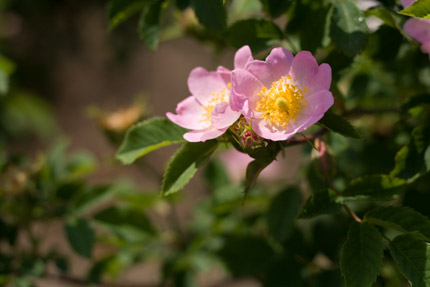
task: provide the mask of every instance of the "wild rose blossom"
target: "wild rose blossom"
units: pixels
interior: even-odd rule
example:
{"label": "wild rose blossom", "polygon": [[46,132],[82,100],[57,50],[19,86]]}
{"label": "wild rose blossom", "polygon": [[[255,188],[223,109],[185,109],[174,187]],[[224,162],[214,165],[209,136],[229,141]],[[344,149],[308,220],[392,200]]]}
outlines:
{"label": "wild rose blossom", "polygon": [[235,60],[236,69],[232,73],[232,90],[230,96],[230,104],[233,110],[240,111],[252,126],[253,131],[261,137],[275,141],[286,140],[298,133],[303,131],[321,119],[326,111],[333,105],[334,101],[332,94],[329,90],[331,82],[331,68],[327,63],[319,66],[310,52],[304,51],[300,52],[294,57],[291,52],[283,48],[274,48],[265,61],[253,60],[249,46],[244,46],[236,53]]}
{"label": "wild rose blossom", "polygon": [[177,106],[175,114],[169,112],[165,115],[173,122],[182,127],[193,130],[184,134],[184,137],[187,141],[194,142],[204,141],[215,138],[223,134],[240,116],[240,112],[232,110],[228,102],[231,88],[231,72],[227,69],[220,66],[217,71],[209,72],[202,67],[198,67],[191,71],[188,80],[188,88],[192,95],[182,101]]}
{"label": "wild rose blossom", "polygon": [[[421,43],[421,51],[430,55],[430,19],[422,19],[410,18],[404,25],[404,29],[406,33]],[[416,0],[402,0],[402,3],[405,8],[409,7]]]}

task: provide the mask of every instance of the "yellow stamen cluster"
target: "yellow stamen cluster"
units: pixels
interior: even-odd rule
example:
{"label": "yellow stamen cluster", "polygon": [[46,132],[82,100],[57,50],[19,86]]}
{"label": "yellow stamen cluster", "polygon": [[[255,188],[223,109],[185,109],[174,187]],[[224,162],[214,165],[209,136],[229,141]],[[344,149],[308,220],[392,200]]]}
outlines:
{"label": "yellow stamen cluster", "polygon": [[256,111],[261,112],[261,116],[265,121],[269,122],[277,128],[280,129],[286,129],[291,120],[295,123],[297,114],[301,111],[303,106],[308,105],[304,100],[303,93],[306,92],[306,87],[303,91],[298,88],[298,86],[291,83],[291,76],[289,75],[273,83],[270,89],[263,87],[257,95],[262,98],[256,103]]}
{"label": "yellow stamen cluster", "polygon": [[217,92],[213,92],[211,93],[211,97],[207,105],[202,107],[205,111],[205,112],[201,121],[200,119],[200,122],[204,122],[208,121],[211,122],[213,108],[218,104],[222,102],[229,102],[229,92],[231,88],[231,83],[227,83],[227,89],[225,88],[222,89]]}

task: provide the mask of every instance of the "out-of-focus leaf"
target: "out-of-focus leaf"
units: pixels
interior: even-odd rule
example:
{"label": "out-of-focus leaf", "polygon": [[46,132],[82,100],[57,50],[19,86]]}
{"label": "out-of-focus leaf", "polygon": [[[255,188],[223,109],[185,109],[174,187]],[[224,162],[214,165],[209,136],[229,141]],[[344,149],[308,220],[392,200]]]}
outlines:
{"label": "out-of-focus leaf", "polygon": [[157,0],[112,0],[108,3],[108,7],[107,7],[110,20],[110,25],[113,29],[116,26],[129,18],[139,12],[148,5],[149,5]]}
{"label": "out-of-focus leaf", "polygon": [[428,172],[429,170],[430,172],[430,145],[429,145],[426,150],[424,154],[424,161]]}
{"label": "out-of-focus leaf", "polygon": [[303,21],[307,25],[303,25],[299,32],[301,49],[308,50],[314,52],[319,48],[328,44],[329,42],[329,35],[330,19],[332,11],[331,12],[332,6],[326,5],[325,7],[322,3],[315,8],[313,8],[313,1],[311,1],[311,7],[309,8]]}
{"label": "out-of-focus leaf", "polygon": [[232,46],[237,49],[245,45],[249,45],[252,51],[256,53],[267,48],[276,43],[280,41],[283,37],[282,31],[272,22],[267,20],[261,19],[249,19],[236,22],[229,27],[226,32],[226,41]]}
{"label": "out-of-focus leaf", "polygon": [[343,247],[340,265],[343,276],[345,280],[345,287],[371,287],[380,271],[382,266],[383,252],[383,247],[382,238],[376,227],[369,223],[365,222],[359,223],[353,222],[350,227],[347,239]]}
{"label": "out-of-focus leaf", "polygon": [[269,14],[270,17],[275,18],[279,17],[280,16],[285,13],[292,4],[295,1],[291,0],[261,0],[262,3],[265,11]]}
{"label": "out-of-focus leaf", "polygon": [[126,207],[121,207],[113,206],[105,209],[101,211],[94,215],[94,219],[106,225],[108,225],[114,230],[123,227],[136,230],[138,232],[149,234],[154,234],[155,230],[151,222],[148,218],[143,211],[140,211]]}
{"label": "out-of-focus leaf", "polygon": [[385,24],[391,27],[396,29],[398,28],[397,21],[396,17],[398,17],[398,15],[394,14],[394,12],[381,5],[382,6],[378,6],[372,7],[364,12],[365,16],[369,16],[371,15],[376,17],[383,21]]}
{"label": "out-of-focus leaf", "polygon": [[56,123],[51,106],[44,100],[30,94],[20,93],[14,93],[5,100],[3,104],[2,114],[0,114],[0,121],[6,123],[14,123],[4,126],[7,130],[7,132],[13,136],[19,136],[30,133],[43,138],[47,138],[53,134],[57,129]]}
{"label": "out-of-focus leaf", "polygon": [[371,175],[357,178],[351,181],[346,187],[343,191],[341,195],[345,197],[351,197],[362,196],[366,198],[377,199],[391,199],[403,188],[405,184],[405,180],[385,175]]}
{"label": "out-of-focus leaf", "polygon": [[367,26],[360,10],[352,0],[336,0],[334,3],[334,8],[331,21],[330,34],[332,41],[339,50],[350,56],[354,56],[363,50],[366,43]]}
{"label": "out-of-focus leaf", "polygon": [[349,123],[346,119],[341,116],[334,114],[330,112],[326,112],[323,117],[319,122],[319,124],[320,124],[334,132],[338,133],[346,137],[348,137],[356,139],[363,140],[362,136],[358,133],[357,129]]}
{"label": "out-of-focus leaf", "polygon": [[0,71],[0,95],[6,94],[8,92],[9,88],[9,77],[1,68]]}
{"label": "out-of-focus leaf", "polygon": [[207,162],[207,161],[218,146],[218,140],[211,140],[206,142],[194,143],[187,143],[175,153],[169,163],[165,174],[163,180],[161,192],[164,196],[174,193],[182,189],[192,178],[200,166]]}
{"label": "out-of-focus leaf", "polygon": [[227,13],[223,4],[222,1],[216,0],[191,0],[191,4],[193,8],[197,18],[201,24],[209,30],[215,31],[219,32],[224,30],[226,26]]}
{"label": "out-of-focus leaf", "polygon": [[417,239],[411,235],[399,235],[390,244],[390,252],[394,259],[397,263],[401,271],[412,284],[415,287],[430,287],[430,243]]}
{"label": "out-of-focus leaf", "polygon": [[89,188],[80,196],[74,200],[73,205],[72,212],[75,214],[83,214],[89,211],[89,210],[102,202],[109,200],[114,194],[115,188],[110,186],[102,185]]}
{"label": "out-of-focus leaf", "polygon": [[205,169],[205,176],[206,180],[210,187],[213,191],[217,190],[229,185],[231,183],[228,175],[226,171],[226,167],[220,162],[216,160],[211,160],[213,161],[210,161]]}
{"label": "out-of-focus leaf", "polygon": [[425,19],[430,19],[430,1],[426,0],[415,0],[410,6],[405,9],[398,12],[400,14],[413,17]]}
{"label": "out-of-focus leaf", "polygon": [[116,156],[123,164],[130,164],[138,158],[143,156],[150,152],[165,146],[178,143],[185,142],[182,135],[187,131],[165,118],[152,118],[136,125],[129,129],[122,144],[117,152]]}
{"label": "out-of-focus leaf", "polygon": [[167,6],[168,3],[163,0],[158,0],[151,4],[142,14],[139,23],[139,33],[145,44],[150,50],[155,51],[158,46],[161,27],[160,28],[163,11]]}
{"label": "out-of-focus leaf", "polygon": [[397,206],[388,206],[384,207],[379,207],[372,210],[365,215],[365,221],[388,228],[391,228],[403,232],[410,232],[408,233],[416,232],[421,233],[424,237],[424,239],[430,241],[430,223],[429,219],[417,212],[407,207]]}
{"label": "out-of-focus leaf", "polygon": [[288,188],[282,191],[273,198],[267,213],[267,219],[268,231],[271,236],[275,239],[280,242],[284,241],[288,236],[294,226],[294,221],[300,209],[301,203],[302,202],[300,190],[294,187],[292,188]]}
{"label": "out-of-focus leaf", "polygon": [[333,213],[339,211],[342,206],[341,201],[337,196],[336,192],[330,189],[328,189],[321,191],[317,192],[311,195],[306,202],[299,215],[299,218],[305,219],[314,217],[322,214]]}
{"label": "out-of-focus leaf", "polygon": [[301,273],[303,266],[292,256],[284,256],[283,258],[278,260],[270,265],[267,272],[263,282],[263,287],[269,287],[292,286],[303,286],[304,284],[303,276]]}
{"label": "out-of-focus leaf", "polygon": [[426,105],[430,104],[430,94],[421,94],[410,97],[406,102],[404,102],[401,107],[402,112],[406,112],[410,109],[421,105],[428,104]]}
{"label": "out-of-focus leaf", "polygon": [[430,126],[419,126],[412,131],[411,136],[410,142],[398,151],[395,157],[395,166],[390,175],[406,179],[408,179],[425,172],[426,171],[426,167],[424,159],[424,154],[427,148],[430,144]]}
{"label": "out-of-focus leaf", "polygon": [[87,220],[81,218],[77,219],[75,218],[71,218],[66,221],[65,230],[67,237],[69,243],[73,250],[80,255],[87,258],[91,258],[92,251],[95,239],[95,235],[93,229]]}
{"label": "out-of-focus leaf", "polygon": [[184,10],[190,6],[191,5],[190,0],[175,0],[176,5],[180,10]]}
{"label": "out-of-focus leaf", "polygon": [[265,270],[269,265],[274,255],[274,251],[266,241],[260,238],[248,236],[250,237],[237,237],[229,238],[224,246],[219,252],[220,257],[227,267],[233,274],[235,276],[239,277],[255,275]]}

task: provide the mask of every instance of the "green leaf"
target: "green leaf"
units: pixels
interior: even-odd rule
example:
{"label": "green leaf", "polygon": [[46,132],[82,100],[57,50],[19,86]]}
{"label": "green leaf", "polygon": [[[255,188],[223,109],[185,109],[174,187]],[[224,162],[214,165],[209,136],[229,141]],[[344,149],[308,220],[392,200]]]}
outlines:
{"label": "green leaf", "polygon": [[323,118],[319,121],[319,125],[320,124],[332,131],[340,134],[346,137],[355,138],[353,139],[363,140],[363,138],[358,132],[356,128],[349,123],[346,119],[339,115],[334,114],[330,112],[326,112]]}
{"label": "green leaf", "polygon": [[300,190],[297,188],[287,188],[275,196],[272,200],[269,208],[267,212],[267,218],[268,232],[272,237],[280,242],[284,241],[288,236],[291,232],[294,226],[295,219],[299,211],[302,202]]}
{"label": "green leaf", "polygon": [[0,71],[0,95],[6,94],[8,92],[9,88],[9,77],[1,68]]}
{"label": "green leaf", "polygon": [[332,14],[332,6],[328,5],[324,6],[322,5],[316,6],[315,2],[310,2],[304,19],[299,19],[307,25],[301,25],[299,32],[299,36],[301,49],[310,51],[314,53],[317,49],[321,47],[329,44],[329,37],[330,18]]}
{"label": "green leaf", "polygon": [[421,94],[410,97],[405,103],[402,104],[401,108],[402,112],[406,112],[410,109],[424,104],[430,104],[430,94]]}
{"label": "green leaf", "polygon": [[430,240],[430,222],[428,218],[417,212],[407,207],[397,206],[388,206],[386,207],[379,207],[372,210],[365,215],[364,220],[372,223],[378,225],[388,228],[394,229],[403,232],[407,232],[409,233],[418,232],[423,235],[425,240]]}
{"label": "green leaf", "polygon": [[391,199],[403,188],[405,184],[405,180],[385,175],[371,175],[357,178],[351,181],[346,187],[343,191],[341,195],[345,197],[353,197],[362,196],[366,198],[379,199]]}
{"label": "green leaf", "polygon": [[98,185],[100,186],[95,186],[86,190],[83,194],[76,198],[72,204],[72,212],[79,215],[83,214],[87,212],[92,208],[96,206],[101,203],[111,199],[114,194],[115,188],[108,186],[102,185]]}
{"label": "green leaf", "polygon": [[411,235],[399,235],[390,244],[390,250],[391,254],[398,265],[401,271],[412,284],[415,287],[430,287],[430,244],[415,238]]}
{"label": "green leaf", "polygon": [[227,42],[233,47],[238,49],[245,45],[249,45],[252,51],[256,53],[263,50],[280,41],[283,37],[282,31],[272,22],[267,20],[261,19],[249,19],[236,22],[228,28],[225,37]]}
{"label": "green leaf", "polygon": [[252,187],[255,185],[259,175],[270,163],[272,163],[273,159],[268,159],[260,158],[254,160],[248,164],[246,171],[245,181],[244,194],[245,198]]}
{"label": "green leaf", "polygon": [[136,125],[129,129],[122,144],[117,152],[116,157],[124,164],[129,164],[133,162],[138,158],[143,156],[154,150],[173,144],[184,142],[183,135],[186,131],[186,130],[178,126],[166,118],[152,118]]}
{"label": "green leaf", "polygon": [[286,12],[293,3],[295,1],[291,0],[259,0],[262,2],[264,9],[269,15],[270,17],[275,18],[279,17],[280,16]]}
{"label": "green leaf", "polygon": [[167,7],[167,3],[163,0],[159,0],[150,5],[142,14],[139,23],[139,33],[140,37],[148,48],[153,51],[157,49],[159,42],[161,20],[163,12]]}
{"label": "green leaf", "polygon": [[348,236],[344,244],[340,264],[342,274],[345,280],[345,287],[371,287],[382,267],[383,251],[382,237],[376,227],[366,222],[359,223],[353,222],[350,227],[348,232]]}
{"label": "green leaf", "polygon": [[425,19],[430,19],[430,1],[426,0],[415,0],[410,6],[405,9],[398,12],[400,14],[413,17]]}
{"label": "green leaf", "polygon": [[112,29],[143,9],[148,5],[154,2],[156,0],[111,0],[108,4],[107,11],[108,9],[108,13],[110,20],[110,25]]}
{"label": "green leaf", "polygon": [[429,170],[430,172],[430,145],[429,145],[426,150],[424,154],[424,161],[428,172]]}
{"label": "green leaf", "polygon": [[114,231],[125,233],[129,232],[134,233],[153,234],[155,231],[155,229],[148,218],[144,212],[133,209],[128,207],[123,207],[113,206],[105,209],[101,211],[94,216],[94,219],[100,222],[109,227]]}
{"label": "green leaf", "polygon": [[418,175],[426,171],[426,165],[424,160],[424,156],[426,149],[430,144],[430,126],[419,126],[412,131],[411,136],[409,143],[399,150],[395,157],[395,166],[389,175],[395,176],[406,179],[409,179]]}
{"label": "green leaf", "polygon": [[354,56],[363,50],[366,43],[367,26],[360,10],[352,0],[334,0],[334,8],[331,21],[330,30],[330,35],[333,42],[338,49],[350,56]]}
{"label": "green leaf", "polygon": [[192,0],[191,3],[197,18],[201,24],[209,30],[218,31],[218,32],[222,31],[226,28],[226,24],[227,14],[224,6],[221,0]]}
{"label": "green leaf", "polygon": [[299,215],[299,218],[305,219],[314,217],[323,214],[333,213],[339,211],[342,206],[341,201],[338,197],[335,191],[329,189],[317,192],[310,196],[306,202]]}
{"label": "green leaf", "polygon": [[236,237],[230,238],[219,252],[220,257],[235,277],[240,277],[254,275],[265,270],[269,265],[275,254],[273,250],[267,242],[260,238],[248,236],[250,237]]}
{"label": "green leaf", "polygon": [[164,176],[161,191],[162,195],[165,196],[176,192],[182,189],[192,178],[200,166],[201,166],[207,161],[218,146],[218,140],[211,140],[206,142],[192,143],[188,142],[174,154],[168,165],[166,172]]}
{"label": "green leaf", "polygon": [[95,236],[94,231],[87,220],[81,218],[77,219],[75,218],[71,218],[66,221],[65,229],[66,235],[70,245],[75,252],[82,256],[87,258],[91,258],[92,251],[95,240]]}
{"label": "green leaf", "polygon": [[393,12],[394,11],[390,10],[383,6],[375,6],[377,7],[372,7],[365,11],[365,16],[374,16],[378,18],[384,22],[387,25],[393,28],[397,29],[398,27],[396,16]]}

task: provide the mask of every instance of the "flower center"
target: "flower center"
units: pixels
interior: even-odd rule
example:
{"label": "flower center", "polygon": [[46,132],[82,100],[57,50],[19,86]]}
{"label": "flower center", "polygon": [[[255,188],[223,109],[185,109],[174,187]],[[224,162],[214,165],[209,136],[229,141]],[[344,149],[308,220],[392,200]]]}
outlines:
{"label": "flower center", "polygon": [[208,121],[211,122],[212,116],[212,112],[215,106],[220,103],[223,102],[229,102],[229,95],[231,87],[231,83],[227,83],[227,89],[225,88],[222,89],[217,92],[213,92],[211,93],[211,97],[207,105],[202,107],[205,111],[203,115],[203,117],[200,121],[200,122],[204,122]]}
{"label": "flower center", "polygon": [[308,105],[304,100],[303,94],[307,89],[302,90],[298,89],[298,86],[291,83],[291,76],[289,75],[273,83],[269,90],[265,85],[258,94],[260,98],[256,105],[256,111],[261,112],[261,116],[265,121],[269,122],[276,127],[280,129],[286,129],[290,121],[296,122],[296,117],[302,109],[302,107]]}

